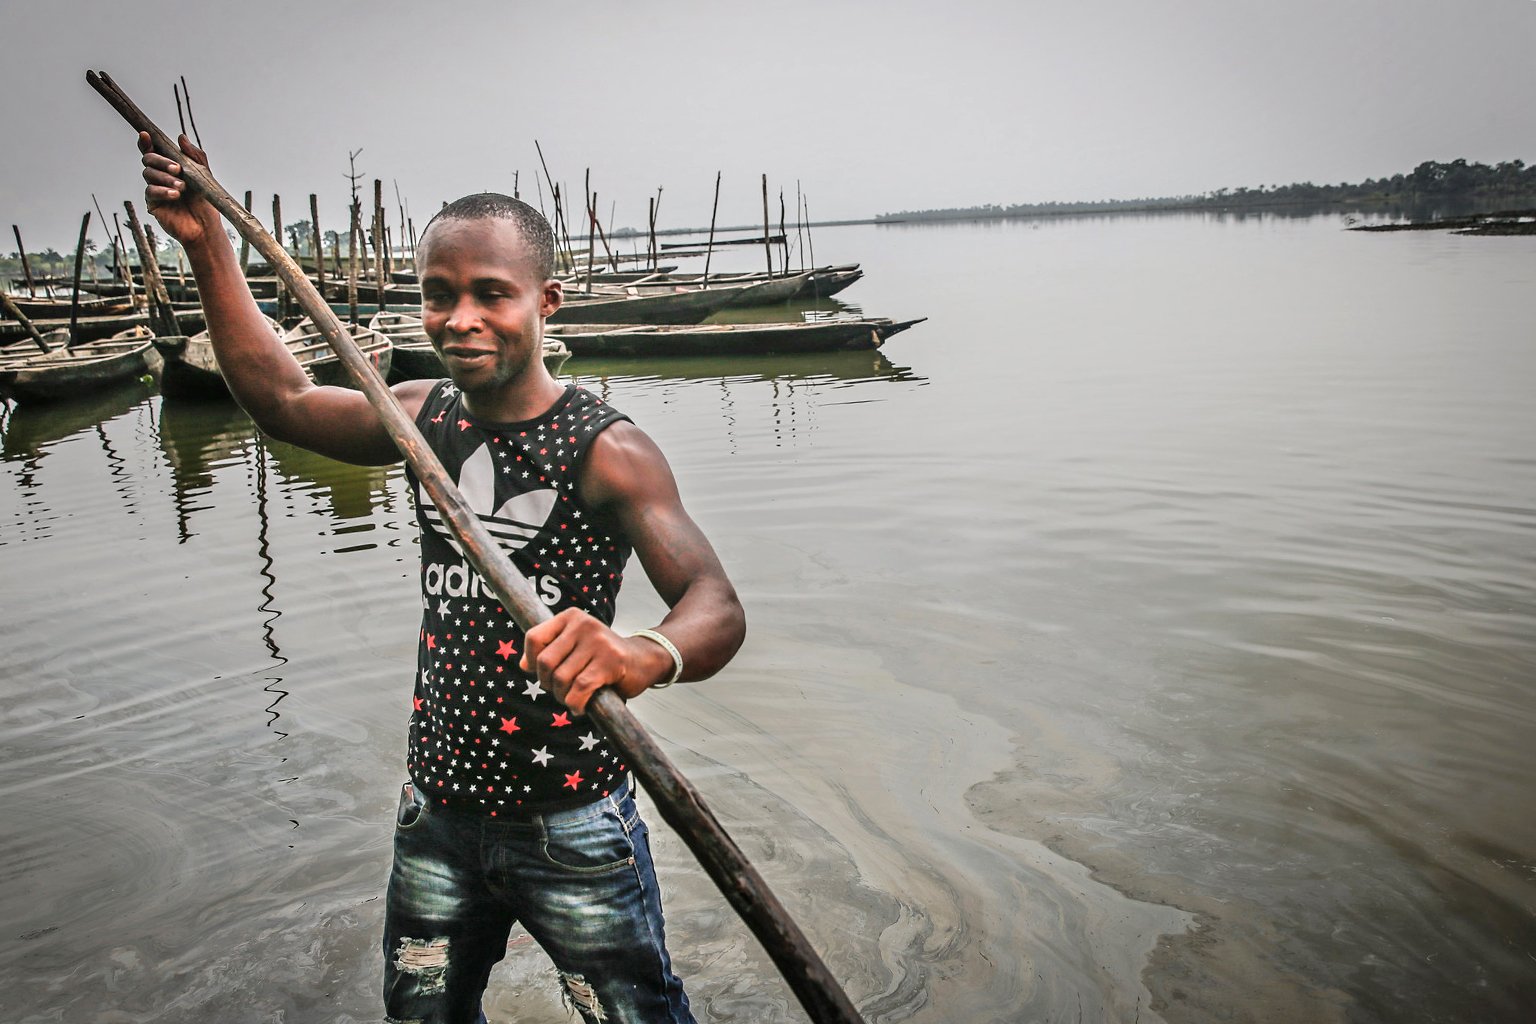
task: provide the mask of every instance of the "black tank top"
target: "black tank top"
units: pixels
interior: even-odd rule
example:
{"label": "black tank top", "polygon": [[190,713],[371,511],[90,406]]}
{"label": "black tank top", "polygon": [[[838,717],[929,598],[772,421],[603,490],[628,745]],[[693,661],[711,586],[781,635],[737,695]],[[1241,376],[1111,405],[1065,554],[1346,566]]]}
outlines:
{"label": "black tank top", "polygon": [[[626,768],[618,752],[591,720],[573,715],[518,667],[525,636],[467,560],[416,475],[407,468],[420,528],[423,610],[407,760],[412,780],[433,802],[498,817],[578,805],[600,798],[621,782]],[[625,416],[573,384],[545,414],[533,420],[504,424],[478,420],[465,409],[460,391],[446,379],[431,392],[415,422],[484,525],[553,613],[577,606],[609,625],[631,545],[613,522],[581,504],[576,488],[583,456],[598,433]]]}

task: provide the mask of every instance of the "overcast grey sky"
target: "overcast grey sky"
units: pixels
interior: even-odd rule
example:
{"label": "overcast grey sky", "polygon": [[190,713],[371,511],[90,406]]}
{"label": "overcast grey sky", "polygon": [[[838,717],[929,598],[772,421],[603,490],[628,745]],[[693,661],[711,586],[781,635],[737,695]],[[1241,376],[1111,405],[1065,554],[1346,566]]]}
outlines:
{"label": "overcast grey sky", "polygon": [[168,130],[176,123],[171,81],[185,74],[217,177],[235,194],[252,188],[265,219],[276,191],[290,219],[307,216],[307,193],[319,192],[322,224],[338,228],[345,205],[347,150],[361,147],[360,170],[398,184],[419,227],[441,201],[477,190],[511,191],[514,169],[533,202],[537,137],[556,177],[577,190],[589,165],[604,215],[616,200],[618,224],[642,225],[647,196],[663,185],[662,226],[707,224],[715,171],[723,171],[721,222],[746,223],[761,215],[760,173],[791,195],[799,178],[818,220],[942,206],[1168,195],[1305,180],[1328,183],[1406,171],[1424,159],[1536,160],[1536,0],[1162,0],[704,3],[695,0],[567,3],[310,0],[251,3],[0,1],[1,216],[20,225],[29,248],[70,248],[93,191],[109,212],[140,193],[131,134],[82,79],[86,68],[104,69]]}

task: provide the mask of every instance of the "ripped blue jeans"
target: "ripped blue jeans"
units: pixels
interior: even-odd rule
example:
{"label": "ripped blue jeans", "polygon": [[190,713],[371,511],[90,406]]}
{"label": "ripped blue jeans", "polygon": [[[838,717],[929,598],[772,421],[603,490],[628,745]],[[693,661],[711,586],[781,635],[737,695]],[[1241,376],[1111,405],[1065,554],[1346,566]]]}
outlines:
{"label": "ripped blue jeans", "polygon": [[479,1008],[492,966],[504,957],[512,924],[520,923],[552,959],[562,981],[564,1000],[589,1022],[693,1024],[683,984],[673,972],[665,944],[662,912],[645,826],[627,784],[606,798],[578,808],[511,822],[427,806],[408,789],[401,802],[386,909],[384,1003],[388,1021],[428,1024],[476,1024],[485,1020]]}

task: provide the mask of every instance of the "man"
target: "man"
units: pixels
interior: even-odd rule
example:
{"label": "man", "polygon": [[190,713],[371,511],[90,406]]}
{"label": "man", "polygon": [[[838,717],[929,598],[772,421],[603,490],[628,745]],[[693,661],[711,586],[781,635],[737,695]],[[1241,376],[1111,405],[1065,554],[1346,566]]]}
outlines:
{"label": "man", "polygon": [[[732,657],[744,638],[744,612],[711,546],[682,506],[670,468],[655,443],[622,415],[579,387],[559,385],[542,366],[543,323],[562,303],[549,226],[536,211],[506,196],[482,193],[445,206],[425,229],[417,253],[424,325],[452,380],[406,382],[393,389],[493,536],[557,614],[524,636],[459,552],[439,513],[409,470],[421,529],[423,609],[408,758],[410,780],[402,790],[386,913],[384,993],[388,1020],[455,1024],[484,1021],[479,1005],[491,968],[504,954],[510,927],[519,921],[552,957],[564,985],[563,995],[588,1021],[693,1021],[686,994],[670,966],[645,824],[637,814],[623,757],[582,714],[594,692],[608,685],[629,699],[654,686],[710,677]],[[360,465],[394,462],[398,453],[368,401],[357,391],[316,386],[267,327],[245,283],[217,212],[181,179],[181,164],[156,154],[140,135],[148,209],[189,254],[222,370],[236,399],[267,434]],[[625,637],[610,630],[614,601],[631,547],[670,610],[658,627]],[[181,136],[182,158],[206,164],[205,154]]]}

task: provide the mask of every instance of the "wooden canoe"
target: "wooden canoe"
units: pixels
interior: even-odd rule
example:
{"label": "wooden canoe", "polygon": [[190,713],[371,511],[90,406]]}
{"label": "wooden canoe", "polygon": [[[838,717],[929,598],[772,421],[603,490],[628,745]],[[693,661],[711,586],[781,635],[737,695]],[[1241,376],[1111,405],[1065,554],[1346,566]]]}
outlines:
{"label": "wooden canoe", "polygon": [[595,355],[647,356],[751,354],[819,352],[878,348],[889,337],[921,322],[923,318],[900,322],[882,318],[863,318],[768,324],[715,324],[696,326],[573,324],[550,325],[546,335],[562,339],[574,356]]}
{"label": "wooden canoe", "polygon": [[660,324],[684,325],[700,323],[711,314],[726,307],[756,285],[749,283],[716,287],[682,287],[656,294],[575,298],[566,302],[548,319],[547,323]]}
{"label": "wooden canoe", "polygon": [[151,345],[151,332],[138,325],[111,336],[78,343],[72,347],[58,345],[45,355],[33,348],[29,354],[10,354],[14,347],[8,346],[6,355],[0,358],[0,394],[29,402],[54,401],[78,397],[126,383],[149,372],[159,360]]}
{"label": "wooden canoe", "polygon": [[[71,299],[59,297],[42,297],[32,298],[12,295],[13,304],[29,319],[34,321],[51,319],[67,321],[72,314],[73,305]],[[133,313],[133,304],[126,298],[82,297],[79,303],[79,313],[81,317],[118,315]]]}
{"label": "wooden canoe", "polygon": [[[316,384],[355,388],[352,378],[313,322],[307,316],[283,336],[283,341]],[[390,371],[392,348],[390,339],[366,326],[343,324],[364,355],[368,357],[382,378],[387,378]]]}
{"label": "wooden canoe", "polygon": [[[147,325],[148,317],[144,311],[131,311],[124,313],[90,316],[80,315],[76,324],[76,346],[86,342],[107,338],[115,334],[135,327]],[[61,317],[40,318],[28,317],[40,333],[70,328],[70,317],[67,309]],[[25,327],[18,321],[6,319],[0,321],[0,343],[5,343],[29,337]]]}

